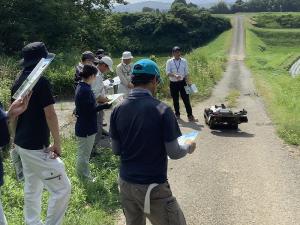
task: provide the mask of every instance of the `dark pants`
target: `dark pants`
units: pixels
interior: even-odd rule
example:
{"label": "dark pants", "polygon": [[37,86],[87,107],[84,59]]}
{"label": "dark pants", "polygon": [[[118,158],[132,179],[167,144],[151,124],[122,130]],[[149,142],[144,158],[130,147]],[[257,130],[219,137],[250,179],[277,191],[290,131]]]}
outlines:
{"label": "dark pants", "polygon": [[181,81],[175,82],[170,82],[170,92],[173,99],[173,103],[176,116],[178,116],[180,115],[179,96],[179,92],[184,103],[186,110],[188,116],[192,116],[192,108],[190,102],[189,96],[186,92],[184,87],[187,85],[185,80]]}

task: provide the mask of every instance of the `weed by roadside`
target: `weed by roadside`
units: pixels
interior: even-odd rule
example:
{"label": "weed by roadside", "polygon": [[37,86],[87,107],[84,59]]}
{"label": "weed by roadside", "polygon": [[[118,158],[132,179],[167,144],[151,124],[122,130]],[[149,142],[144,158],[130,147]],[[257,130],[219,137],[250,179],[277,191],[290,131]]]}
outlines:
{"label": "weed by roadside", "polygon": [[[248,28],[247,33],[247,51],[248,55],[246,63],[251,69],[254,75],[259,91],[263,96],[266,102],[269,114],[277,126],[276,126],[279,136],[285,140],[288,143],[296,145],[300,145],[300,107],[299,103],[300,95],[300,77],[292,78],[288,72],[288,68],[285,67],[295,58],[291,56],[299,54],[300,48],[296,46],[291,46],[288,44],[280,46],[267,44],[263,36],[255,35],[257,34]],[[285,39],[285,36],[281,36],[274,33],[272,35],[278,39],[278,42],[283,43],[289,42],[289,39]],[[266,46],[266,51],[260,51],[259,49],[260,44]]]}
{"label": "weed by roadside", "polygon": [[225,99],[228,107],[231,108],[232,108],[236,107],[238,98],[239,98],[240,94],[241,93],[237,90],[231,90],[228,95],[227,95]]}

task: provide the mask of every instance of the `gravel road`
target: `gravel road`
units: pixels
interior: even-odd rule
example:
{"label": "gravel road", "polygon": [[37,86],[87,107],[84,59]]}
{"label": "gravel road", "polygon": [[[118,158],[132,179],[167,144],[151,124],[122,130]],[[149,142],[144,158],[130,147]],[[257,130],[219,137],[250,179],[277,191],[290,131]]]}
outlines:
{"label": "gravel road", "polygon": [[[194,113],[200,122],[196,124],[181,122],[181,128],[184,133],[193,130],[199,130],[200,134],[197,143],[197,151],[183,159],[169,162],[169,180],[174,194],[177,198],[185,214],[188,225],[296,225],[300,225],[300,149],[284,144],[282,140],[278,138],[272,122],[266,113],[262,100],[256,92],[250,72],[244,64],[245,52],[244,46],[245,42],[244,19],[242,15],[235,18],[232,44],[229,63],[222,79],[214,89],[212,97],[194,107]],[[232,89],[240,90],[241,95],[238,101],[238,109],[244,108],[248,111],[249,123],[240,125],[238,131],[222,130],[211,130],[204,125],[203,112],[204,108],[224,102],[226,97]],[[124,218],[120,218],[119,225],[124,225]]]}

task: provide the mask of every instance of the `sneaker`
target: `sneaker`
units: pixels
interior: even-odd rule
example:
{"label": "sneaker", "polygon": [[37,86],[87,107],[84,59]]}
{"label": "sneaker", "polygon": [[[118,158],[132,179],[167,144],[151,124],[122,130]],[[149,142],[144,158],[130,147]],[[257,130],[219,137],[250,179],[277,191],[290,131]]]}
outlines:
{"label": "sneaker", "polygon": [[175,115],[177,120],[180,120],[180,118],[181,120],[180,115]]}
{"label": "sneaker", "polygon": [[189,116],[188,117],[189,122],[196,122],[196,120],[193,115]]}

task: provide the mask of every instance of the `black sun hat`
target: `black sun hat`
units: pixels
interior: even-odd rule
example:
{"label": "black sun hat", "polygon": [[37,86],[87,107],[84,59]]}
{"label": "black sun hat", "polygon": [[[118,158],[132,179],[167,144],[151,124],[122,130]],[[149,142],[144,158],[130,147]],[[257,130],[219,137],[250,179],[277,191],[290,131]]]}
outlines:
{"label": "black sun hat", "polygon": [[42,58],[54,58],[55,56],[55,54],[51,53],[49,53],[44,43],[42,42],[34,42],[27,45],[22,49],[22,53],[23,59],[20,60],[20,65],[25,68],[28,67],[36,65]]}

